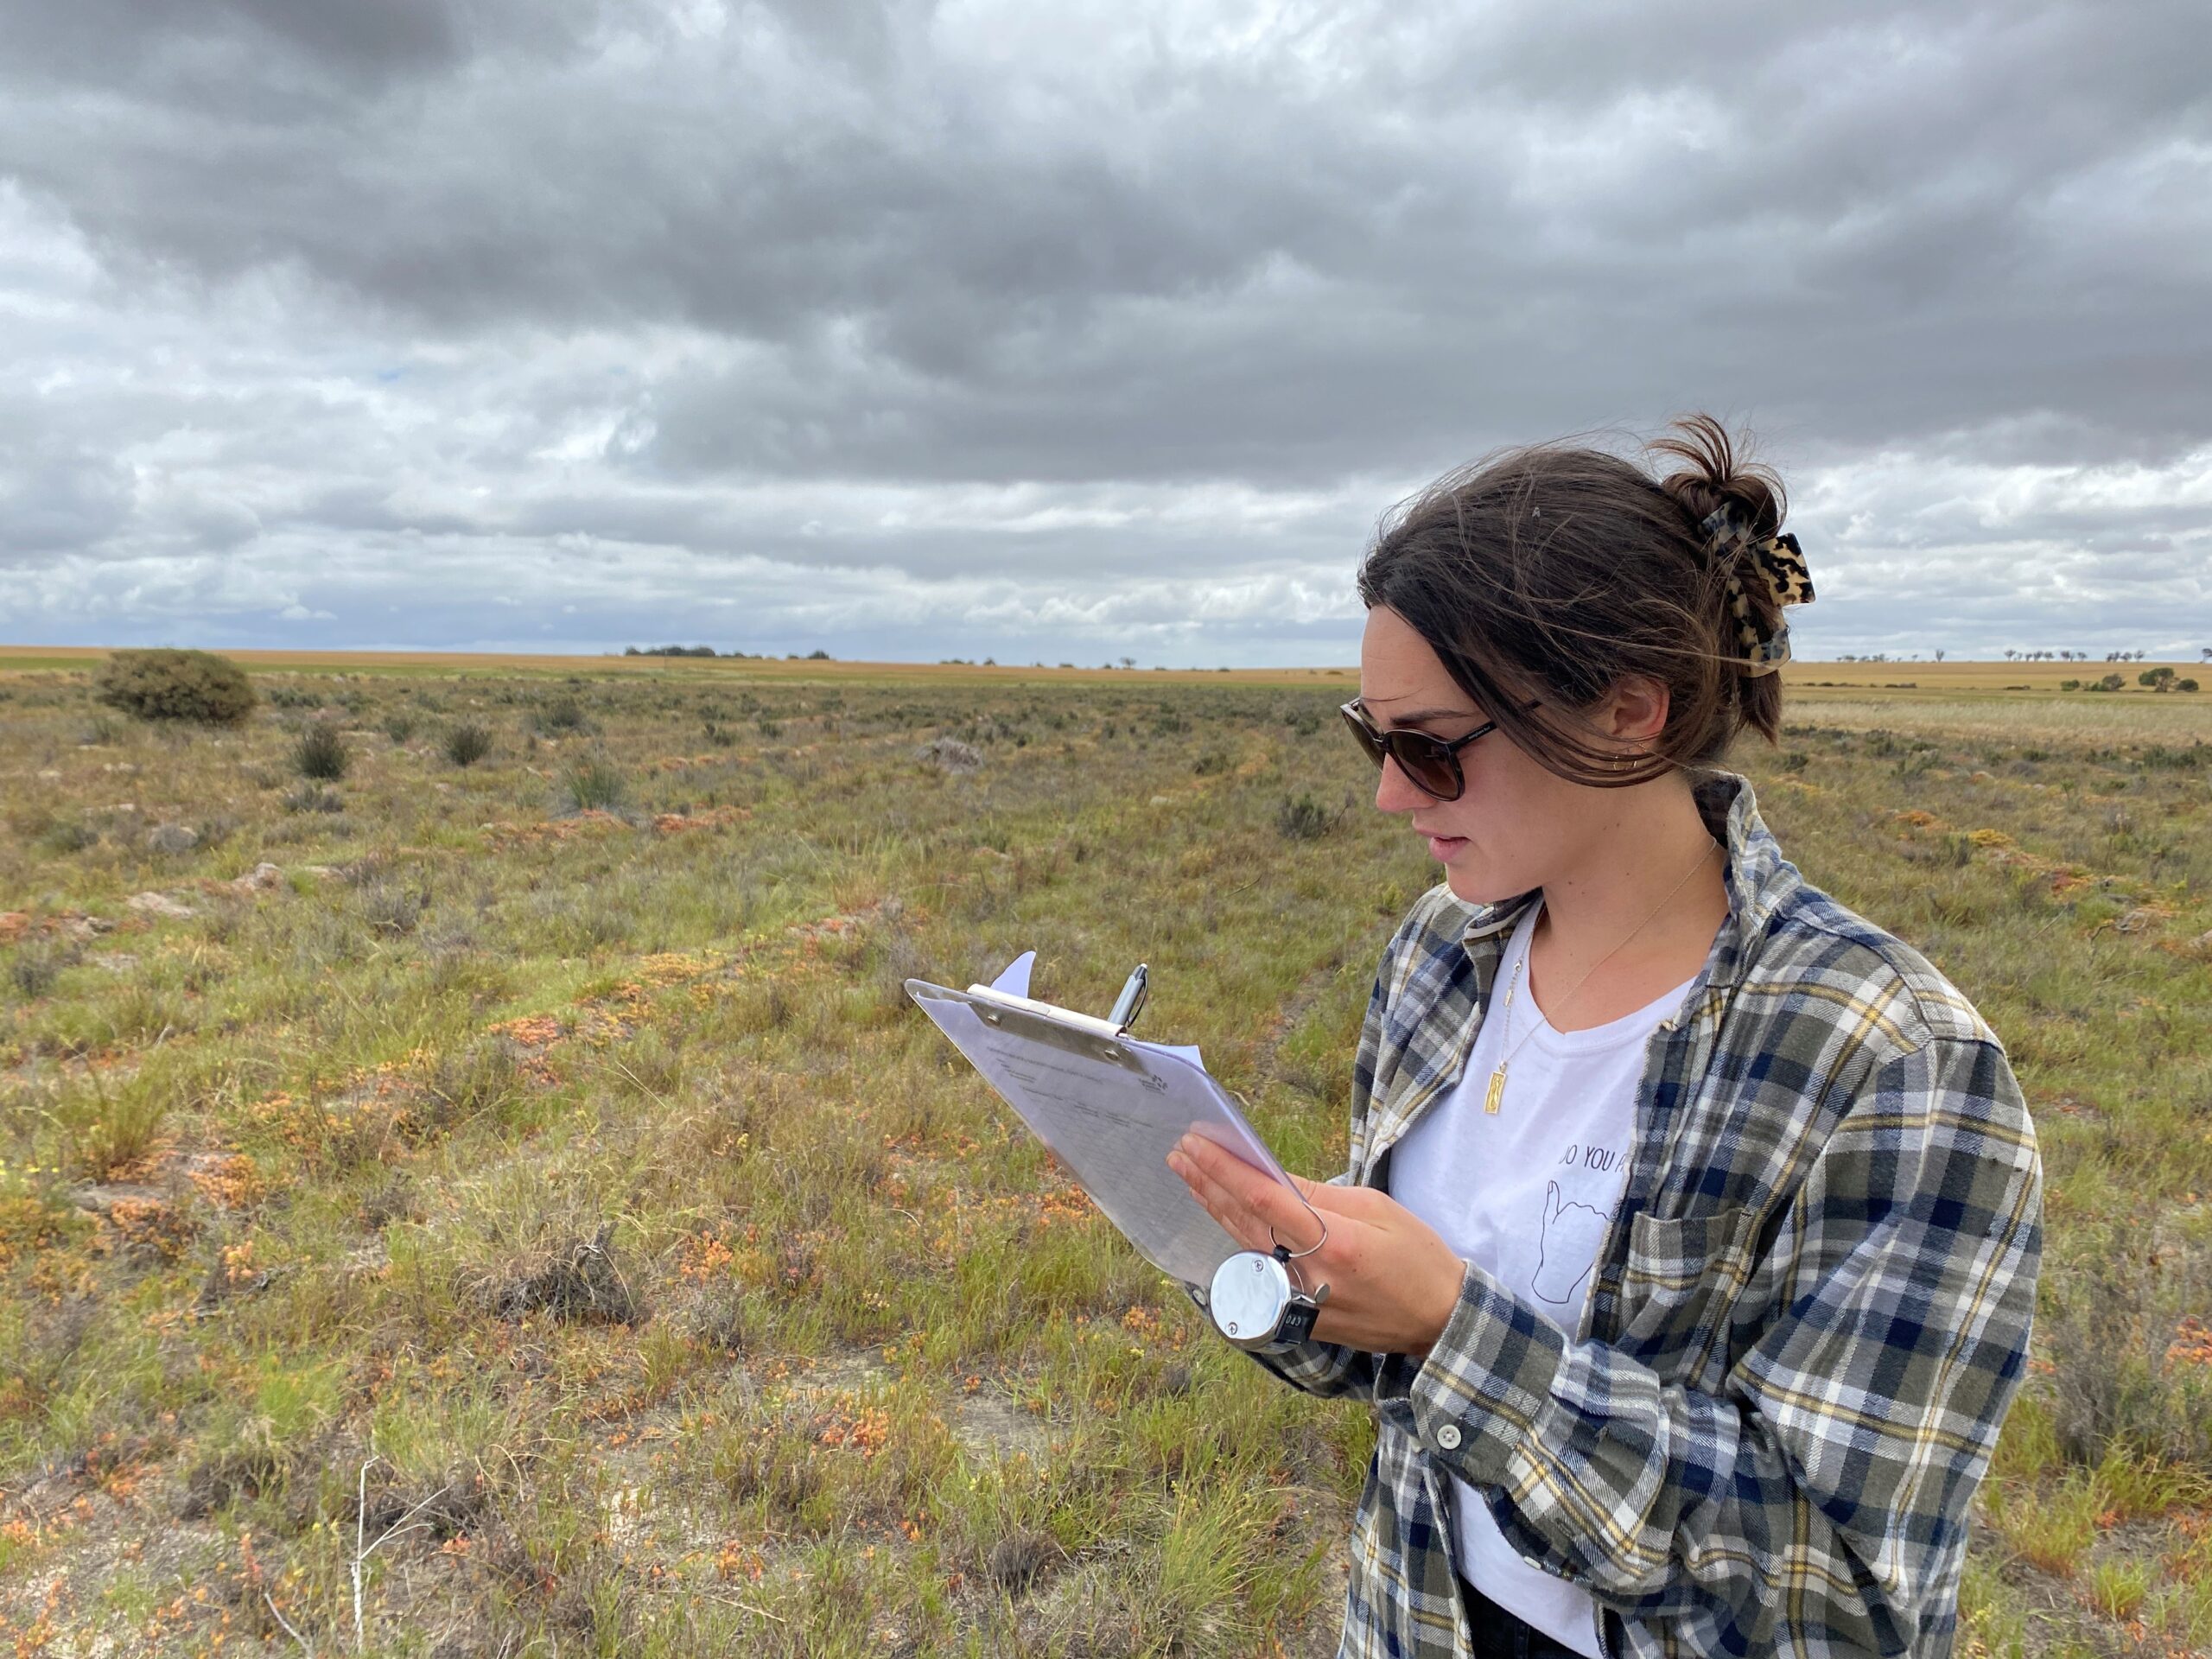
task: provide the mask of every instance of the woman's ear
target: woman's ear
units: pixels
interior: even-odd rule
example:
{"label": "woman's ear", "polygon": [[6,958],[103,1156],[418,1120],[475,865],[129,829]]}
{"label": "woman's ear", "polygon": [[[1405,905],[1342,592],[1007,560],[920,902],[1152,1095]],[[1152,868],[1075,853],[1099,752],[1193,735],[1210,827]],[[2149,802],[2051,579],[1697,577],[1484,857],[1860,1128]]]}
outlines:
{"label": "woman's ear", "polygon": [[1652,676],[1628,675],[1616,682],[1596,713],[1597,724],[1610,736],[1625,742],[1641,744],[1654,741],[1664,728],[1670,707],[1669,692],[1664,683]]}

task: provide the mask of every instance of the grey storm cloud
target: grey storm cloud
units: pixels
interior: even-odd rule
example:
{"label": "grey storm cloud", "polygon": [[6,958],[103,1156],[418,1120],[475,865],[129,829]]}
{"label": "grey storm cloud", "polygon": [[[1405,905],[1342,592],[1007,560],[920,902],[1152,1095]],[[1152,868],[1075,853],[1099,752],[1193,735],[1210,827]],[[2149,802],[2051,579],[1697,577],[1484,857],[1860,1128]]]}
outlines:
{"label": "grey storm cloud", "polygon": [[376,5],[0,0],[0,563],[13,574],[0,632],[35,639],[200,638],[228,643],[608,645],[709,627],[744,648],[872,645],[892,655],[1343,660],[1357,633],[1351,569],[1378,512],[1431,474],[1499,444],[1579,432],[1648,432],[1691,406],[1749,421],[1789,479],[1824,599],[1796,627],[1802,649],[2190,645],[2212,617],[2212,39],[2196,4],[1802,5],[1067,4],[381,0]]}

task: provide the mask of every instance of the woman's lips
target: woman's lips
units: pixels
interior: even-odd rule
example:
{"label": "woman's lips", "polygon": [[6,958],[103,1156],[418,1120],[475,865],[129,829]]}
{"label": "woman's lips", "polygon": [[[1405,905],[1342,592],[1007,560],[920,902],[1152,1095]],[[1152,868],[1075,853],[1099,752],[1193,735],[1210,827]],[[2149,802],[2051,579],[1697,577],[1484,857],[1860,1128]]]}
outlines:
{"label": "woman's lips", "polygon": [[1426,837],[1432,855],[1442,861],[1447,861],[1466,844],[1466,837],[1429,836]]}

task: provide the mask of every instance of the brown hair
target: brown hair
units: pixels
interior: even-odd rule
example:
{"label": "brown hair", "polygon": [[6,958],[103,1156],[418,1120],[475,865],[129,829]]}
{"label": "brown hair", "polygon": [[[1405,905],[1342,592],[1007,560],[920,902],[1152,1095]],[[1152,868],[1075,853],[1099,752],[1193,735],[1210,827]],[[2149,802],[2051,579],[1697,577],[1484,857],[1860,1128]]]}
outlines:
{"label": "brown hair", "polygon": [[[1661,478],[1603,450],[1558,443],[1508,451],[1448,474],[1386,517],[1357,574],[1361,600],[1394,610],[1433,648],[1455,682],[1523,750],[1560,777],[1593,786],[1621,786],[1717,763],[1745,726],[1776,741],[1782,712],[1779,675],[1746,677],[1727,603],[1729,569],[1711,556],[1700,524],[1723,503],[1733,503],[1758,539],[1778,533],[1785,504],[1782,484],[1711,416],[1681,418],[1647,451],[1685,464]],[[1669,715],[1646,753],[1628,767],[1576,716],[1626,675],[1648,675],[1669,690]],[[1745,568],[1740,583],[1763,634],[1780,626],[1780,608],[1764,583]]]}

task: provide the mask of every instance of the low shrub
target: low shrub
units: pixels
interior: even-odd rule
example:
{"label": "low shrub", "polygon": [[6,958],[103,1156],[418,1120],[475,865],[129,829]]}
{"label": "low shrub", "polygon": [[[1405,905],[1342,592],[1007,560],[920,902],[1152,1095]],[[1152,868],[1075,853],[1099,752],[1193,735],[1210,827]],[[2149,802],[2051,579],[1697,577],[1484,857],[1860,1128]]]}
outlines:
{"label": "low shrub", "polygon": [[26,999],[39,999],[53,990],[62,971],[76,959],[74,952],[47,940],[35,940],[21,945],[10,968],[10,976],[17,991]]}
{"label": "low shrub", "polygon": [[2035,1345],[2049,1360],[2053,1426],[2059,1452],[2068,1461],[2094,1467],[2115,1452],[2186,1464],[2212,1459],[2212,1370],[2197,1364],[2175,1363],[2175,1355],[2203,1340],[2200,1313],[2212,1287],[2212,1253],[2202,1249],[2152,1249],[2116,1228],[2090,1233],[2091,1245],[2073,1271],[2057,1282],[2036,1322]]}
{"label": "low shrub", "polygon": [[515,1260],[503,1276],[486,1287],[490,1310],[502,1319],[517,1319],[538,1312],[556,1321],[636,1325],[647,1318],[648,1308],[618,1264],[612,1246],[613,1224],[603,1224],[594,1237],[569,1239]]}
{"label": "low shrub", "polygon": [[111,1089],[98,1072],[92,1072],[87,1085],[54,1096],[46,1116],[60,1132],[60,1162],[71,1173],[93,1183],[109,1181],[142,1160],[155,1147],[168,1116],[171,1096],[153,1081],[138,1077]]}
{"label": "low shrub", "polygon": [[360,913],[371,932],[386,938],[401,938],[415,931],[429,905],[428,889],[410,889],[405,884],[379,880],[365,886],[360,897]]}
{"label": "low shrub", "polygon": [[484,725],[473,720],[464,720],[449,728],[443,739],[442,748],[448,760],[456,767],[467,768],[490,754],[493,746],[491,733]]}
{"label": "low shrub", "polygon": [[41,850],[52,854],[64,855],[85,850],[98,844],[100,838],[99,830],[78,820],[63,818],[54,823],[40,834],[35,843]]}
{"label": "low shrub", "polygon": [[1276,816],[1276,829],[1281,836],[1289,840],[1317,839],[1327,832],[1335,818],[1325,806],[1310,796],[1302,795],[1284,798],[1279,805]]}
{"label": "low shrub", "polygon": [[969,744],[948,736],[941,736],[916,749],[917,759],[943,772],[950,774],[964,774],[976,772],[982,766],[981,753]]}
{"label": "low shrub", "polygon": [[531,729],[541,736],[556,736],[584,732],[589,729],[589,722],[582,707],[574,696],[563,696],[534,710],[531,721]]}
{"label": "low shrub", "polygon": [[317,782],[305,782],[284,795],[280,803],[288,813],[336,814],[343,810],[343,798],[335,791],[326,788]]}
{"label": "low shrub", "polygon": [[210,724],[236,724],[246,720],[257,704],[256,694],[243,669],[224,658],[203,651],[164,649],[113,652],[95,676],[96,699],[142,720],[188,721]]}
{"label": "low shrub", "polygon": [[344,779],[350,766],[351,753],[339,729],[329,724],[317,721],[302,729],[291,748],[291,761],[295,770],[305,779],[332,783]]}
{"label": "low shrub", "polygon": [[601,810],[612,811],[623,804],[627,796],[626,784],[620,772],[604,758],[594,754],[575,762],[563,770],[561,779],[563,804],[573,811]]}

